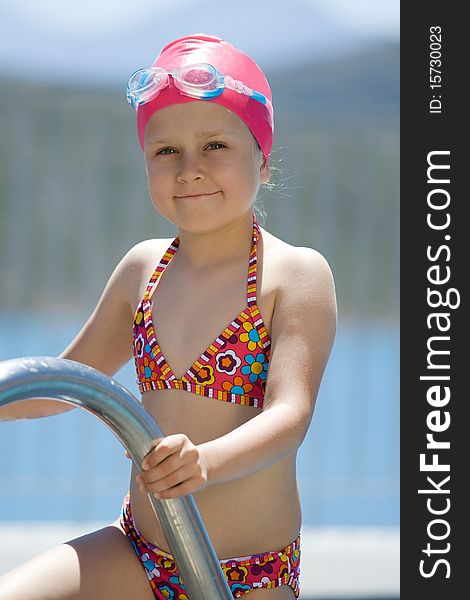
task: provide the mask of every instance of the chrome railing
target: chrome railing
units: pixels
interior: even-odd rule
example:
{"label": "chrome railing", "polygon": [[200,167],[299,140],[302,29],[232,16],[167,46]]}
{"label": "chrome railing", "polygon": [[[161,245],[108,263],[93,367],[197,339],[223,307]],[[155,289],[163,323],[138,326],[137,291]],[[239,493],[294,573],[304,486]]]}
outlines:
{"label": "chrome railing", "polygon": [[[45,398],[67,402],[83,409],[98,417],[118,438],[128,451],[136,467],[140,473],[142,461],[151,448],[151,441],[164,435],[158,426],[132,394],[116,381],[92,368],[74,361],[50,357],[30,357],[0,362],[0,407],[17,401],[38,398]],[[174,499],[160,500],[148,493],[149,501],[162,528],[191,600],[220,600],[233,598],[193,497],[189,495]]]}

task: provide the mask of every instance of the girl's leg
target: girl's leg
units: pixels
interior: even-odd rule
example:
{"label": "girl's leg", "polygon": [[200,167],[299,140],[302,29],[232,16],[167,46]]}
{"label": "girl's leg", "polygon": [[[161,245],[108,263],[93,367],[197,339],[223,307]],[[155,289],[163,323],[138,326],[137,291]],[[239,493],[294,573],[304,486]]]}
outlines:
{"label": "girl's leg", "polygon": [[114,524],[52,548],[46,551],[0,577],[0,600],[70,600],[74,599],[87,600],[131,600],[137,598],[141,600],[155,600],[154,596],[145,572],[128,539],[119,527]]}

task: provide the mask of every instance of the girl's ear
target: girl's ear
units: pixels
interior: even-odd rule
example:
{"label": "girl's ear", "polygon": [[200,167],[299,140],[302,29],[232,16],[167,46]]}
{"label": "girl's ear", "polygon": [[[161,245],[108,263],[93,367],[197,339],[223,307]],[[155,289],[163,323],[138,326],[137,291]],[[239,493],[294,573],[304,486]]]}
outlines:
{"label": "girl's ear", "polygon": [[269,166],[266,165],[266,161],[263,157],[263,162],[260,168],[260,182],[261,184],[265,184],[269,182],[271,174],[270,175],[270,170]]}

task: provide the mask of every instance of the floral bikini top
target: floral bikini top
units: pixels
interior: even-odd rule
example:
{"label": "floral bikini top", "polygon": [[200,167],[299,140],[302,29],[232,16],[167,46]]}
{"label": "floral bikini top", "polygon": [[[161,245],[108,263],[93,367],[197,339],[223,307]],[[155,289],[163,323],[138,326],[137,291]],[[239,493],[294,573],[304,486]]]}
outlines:
{"label": "floral bikini top", "polygon": [[178,248],[180,242],[179,235],[171,243],[154,272],[135,314],[133,330],[135,364],[137,373],[137,382],[141,393],[152,390],[179,389],[228,402],[262,408],[268,368],[271,342],[257,304],[257,244],[260,233],[258,223],[253,212],[253,240],[248,269],[246,301],[247,305],[237,317],[228,325],[199,357],[180,379],[175,376],[158,343],[152,320],[152,296],[156,289],[158,280]]}

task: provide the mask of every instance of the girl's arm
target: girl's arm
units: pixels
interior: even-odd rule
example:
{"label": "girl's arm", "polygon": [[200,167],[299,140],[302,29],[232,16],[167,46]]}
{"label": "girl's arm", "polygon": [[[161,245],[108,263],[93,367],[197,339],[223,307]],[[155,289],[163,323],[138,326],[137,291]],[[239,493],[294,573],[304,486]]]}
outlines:
{"label": "girl's arm", "polygon": [[337,311],[334,281],[329,265],[321,254],[309,248],[293,248],[293,255],[289,259],[284,270],[282,285],[276,298],[271,330],[271,350],[263,412],[224,436],[198,445],[207,469],[208,484],[237,479],[269,466],[297,450],[306,435],[313,413],[319,387],[332,347],[336,331]]}
{"label": "girl's arm", "polygon": [[[76,361],[95,368],[110,376],[122,367],[132,356],[132,327],[133,315],[129,301],[131,285],[136,285],[136,277],[140,274],[139,245],[131,249],[118,264],[106,285],[99,301],[90,317],[81,330],[59,357]],[[76,408],[64,402],[45,399],[35,399],[17,402],[0,409],[0,421],[37,418],[58,414]]]}

